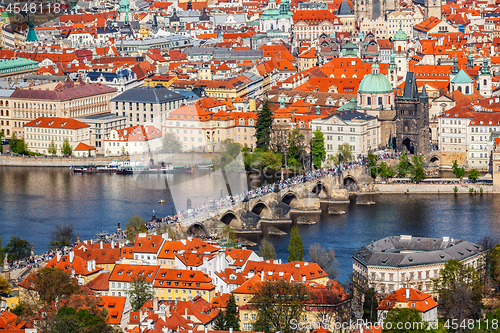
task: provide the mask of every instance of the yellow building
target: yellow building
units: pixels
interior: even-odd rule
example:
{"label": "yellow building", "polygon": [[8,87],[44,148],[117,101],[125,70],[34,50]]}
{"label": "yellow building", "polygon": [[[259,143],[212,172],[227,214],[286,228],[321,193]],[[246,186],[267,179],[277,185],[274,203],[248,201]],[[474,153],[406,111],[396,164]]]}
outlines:
{"label": "yellow building", "polygon": [[210,97],[221,98],[233,98],[242,97],[247,94],[247,84],[252,82],[250,79],[243,75],[239,75],[239,76],[225,80],[209,81],[201,81],[200,84],[201,86],[205,86],[205,91],[206,95]]}
{"label": "yellow building", "polygon": [[209,302],[210,302],[215,295],[215,288],[210,277],[202,271],[186,270],[174,269],[160,268],[153,284],[155,296],[160,300],[183,300],[181,301],[191,300],[197,296],[199,296]]}

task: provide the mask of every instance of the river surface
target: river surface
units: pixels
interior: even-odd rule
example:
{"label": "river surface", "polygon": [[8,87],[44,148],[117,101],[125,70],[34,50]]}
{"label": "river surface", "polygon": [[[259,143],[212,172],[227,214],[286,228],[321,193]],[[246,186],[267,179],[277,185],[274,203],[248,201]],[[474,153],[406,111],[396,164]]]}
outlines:
{"label": "river surface", "polygon": [[[227,194],[228,185],[233,194],[240,193],[249,187],[270,181],[262,176],[249,182],[244,174],[228,173],[226,178],[220,173],[210,173],[206,170],[195,170],[194,174],[151,175],[139,176],[108,174],[73,174],[66,168],[0,167],[0,235],[4,247],[12,236],[18,236],[27,240],[34,245],[36,254],[48,250],[51,234],[57,224],[72,224],[82,240],[93,238],[101,231],[110,233],[115,231],[119,222],[124,229],[127,219],[136,213],[150,220],[154,209],[157,217],[171,214],[174,209],[181,210],[186,208],[186,202],[189,197],[194,207]],[[319,221],[314,225],[300,225],[299,229],[304,245],[305,260],[309,259],[307,249],[314,243],[320,243],[323,247],[335,249],[341,272],[338,280],[344,283],[352,269],[351,254],[359,248],[373,241],[387,236],[404,234],[416,236],[439,237],[447,236],[458,239],[477,241],[486,235],[500,240],[500,195],[439,194],[421,195],[378,194],[370,197],[377,205],[367,206],[353,204],[338,205],[338,209],[346,210],[346,215],[329,215],[325,213],[307,217]],[[289,235],[270,238],[276,249],[279,259],[287,260]],[[280,229],[289,232],[291,225],[279,225]],[[161,199],[165,200],[164,205],[157,202]]]}

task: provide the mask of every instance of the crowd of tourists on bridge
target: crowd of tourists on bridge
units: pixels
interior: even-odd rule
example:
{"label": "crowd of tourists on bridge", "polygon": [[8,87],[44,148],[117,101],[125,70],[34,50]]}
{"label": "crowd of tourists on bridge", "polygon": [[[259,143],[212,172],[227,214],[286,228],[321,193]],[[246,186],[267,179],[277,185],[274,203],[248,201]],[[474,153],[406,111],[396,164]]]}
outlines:
{"label": "crowd of tourists on bridge", "polygon": [[[327,168],[319,169],[311,171],[283,180],[278,181],[274,183],[262,186],[237,195],[230,196],[228,195],[216,201],[207,203],[196,208],[182,211],[177,214],[166,217],[160,222],[173,223],[179,220],[184,224],[190,224],[202,221],[223,212],[232,206],[242,202],[245,198],[252,199],[272,193],[274,191],[280,191],[299,184],[329,175],[337,175],[343,171],[361,166],[366,165],[367,161],[367,156],[363,156],[354,160]],[[393,158],[398,158],[402,153],[384,152],[376,154],[378,160]],[[156,227],[158,222],[151,222],[150,227]]]}

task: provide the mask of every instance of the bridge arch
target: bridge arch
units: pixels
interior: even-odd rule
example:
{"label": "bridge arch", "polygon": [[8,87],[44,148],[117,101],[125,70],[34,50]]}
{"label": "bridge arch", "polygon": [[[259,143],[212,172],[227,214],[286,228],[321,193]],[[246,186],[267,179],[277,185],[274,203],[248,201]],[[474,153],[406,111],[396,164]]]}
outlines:
{"label": "bridge arch", "polygon": [[241,228],[242,224],[236,213],[232,211],[227,211],[220,219],[223,223],[232,227]]}
{"label": "bridge arch", "polygon": [[187,229],[188,234],[195,236],[201,236],[208,235],[207,231],[202,223],[194,223]]}
{"label": "bridge arch", "polygon": [[351,190],[356,190],[358,185],[356,180],[352,175],[348,175],[344,177],[343,181],[343,185],[347,187]]}
{"label": "bridge arch", "polygon": [[320,197],[328,197],[328,191],[324,184],[321,182],[317,182],[315,186],[314,186],[311,191]]}
{"label": "bridge arch", "polygon": [[437,164],[438,164],[440,159],[439,156],[435,155],[432,155],[429,161],[432,163]]}
{"label": "bridge arch", "polygon": [[290,206],[292,208],[296,208],[299,204],[299,200],[297,196],[294,192],[290,191],[283,196],[281,201],[286,204]]}
{"label": "bridge arch", "polygon": [[258,215],[262,218],[270,218],[272,217],[272,213],[268,206],[264,203],[264,202],[261,201],[257,202],[251,210],[250,211]]}

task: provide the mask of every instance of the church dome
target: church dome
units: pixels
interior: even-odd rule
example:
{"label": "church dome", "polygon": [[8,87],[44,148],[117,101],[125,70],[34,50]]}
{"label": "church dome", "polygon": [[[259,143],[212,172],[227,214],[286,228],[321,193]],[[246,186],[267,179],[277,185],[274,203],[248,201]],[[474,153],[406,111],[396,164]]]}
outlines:
{"label": "church dome", "polygon": [[407,36],[404,31],[400,28],[396,33],[393,38],[394,41],[407,41]]}
{"label": "church dome", "polygon": [[388,78],[384,75],[380,74],[380,69],[379,65],[375,63],[371,66],[372,70],[372,73],[365,76],[362,80],[359,86],[358,91],[360,93],[389,93],[393,92],[391,84]]}

